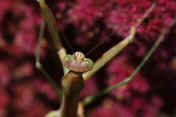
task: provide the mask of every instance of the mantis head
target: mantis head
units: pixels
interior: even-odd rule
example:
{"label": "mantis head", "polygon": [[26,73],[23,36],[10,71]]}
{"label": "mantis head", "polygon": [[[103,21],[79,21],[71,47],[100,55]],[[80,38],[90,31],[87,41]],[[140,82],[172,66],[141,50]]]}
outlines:
{"label": "mantis head", "polygon": [[64,66],[68,68],[70,70],[76,72],[86,72],[91,70],[93,66],[93,61],[90,59],[85,57],[85,55],[81,52],[76,52],[72,55],[69,55],[69,54],[64,57]]}

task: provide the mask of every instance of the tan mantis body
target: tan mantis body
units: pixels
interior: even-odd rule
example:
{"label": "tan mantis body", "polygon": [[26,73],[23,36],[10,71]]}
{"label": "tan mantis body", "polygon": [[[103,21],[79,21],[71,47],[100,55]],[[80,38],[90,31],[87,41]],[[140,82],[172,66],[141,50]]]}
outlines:
{"label": "tan mantis body", "polygon": [[[128,36],[118,44],[113,47],[97,60],[94,65],[92,61],[84,56],[84,54],[80,52],[76,52],[72,55],[67,55],[64,47],[62,47],[61,40],[60,42],[59,37],[57,33],[57,29],[54,24],[56,23],[54,16],[51,11],[48,7],[45,2],[45,0],[38,0],[39,3],[45,20],[48,24],[52,38],[54,41],[55,47],[58,51],[58,54],[60,59],[63,64],[64,68],[66,67],[69,70],[64,70],[64,74],[65,74],[62,79],[63,94],[61,106],[59,110],[58,111],[54,111],[45,116],[48,117],[78,117],[77,110],[78,112],[78,106],[80,94],[80,92],[84,86],[84,80],[86,80],[92,76],[93,75],[108,62],[115,56],[124,48],[134,40],[136,29],[149,14],[153,9],[155,6],[155,4],[151,4],[153,5],[146,11],[142,18],[138,19],[137,24],[131,28],[131,31],[129,36]],[[158,39],[151,49],[144,58],[139,65],[129,77],[119,83],[112,86],[108,88],[102,92],[100,92],[98,96],[90,96],[83,100],[82,102],[84,105],[88,104],[93,101],[98,97],[102,95],[104,95],[116,88],[131,81],[134,76],[141,68],[162,41],[164,37],[164,36],[172,26],[176,23],[176,18],[168,27],[167,29],[163,30],[163,31]],[[39,62],[39,59],[37,59],[36,65],[45,75],[46,73]]]}

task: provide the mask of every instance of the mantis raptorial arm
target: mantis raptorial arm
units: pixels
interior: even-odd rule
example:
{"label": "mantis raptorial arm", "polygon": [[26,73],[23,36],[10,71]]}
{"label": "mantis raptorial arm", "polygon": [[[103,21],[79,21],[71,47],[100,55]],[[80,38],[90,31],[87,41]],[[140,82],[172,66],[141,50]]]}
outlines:
{"label": "mantis raptorial arm", "polygon": [[156,49],[160,44],[163,40],[165,35],[169,32],[169,31],[176,23],[176,18],[170,23],[172,24],[169,24],[167,28],[163,29],[159,37],[152,47],[149,51],[144,57],[143,59],[137,67],[129,77],[125,78],[126,79],[117,84],[113,85],[110,87],[98,93],[98,95],[93,96],[89,96],[85,99],[83,101],[84,105],[86,105],[92,102],[103,95],[107,94],[108,93],[114,89],[117,88],[122,85],[129,83],[139,71],[141,69],[148,59],[149,59]]}
{"label": "mantis raptorial arm", "polygon": [[45,2],[45,0],[37,0],[40,6],[43,16],[45,20],[48,25],[49,30],[53,41],[56,49],[57,49],[58,53],[58,55],[62,63],[63,63],[63,59],[66,54],[66,51],[64,47],[63,47],[58,34],[56,26],[56,22],[55,18],[53,14]]}
{"label": "mantis raptorial arm", "polygon": [[[118,44],[113,47],[104,54],[103,55],[94,65],[93,69],[83,74],[83,78],[86,80],[92,76],[93,75],[108,62],[115,56],[124,48],[133,41],[136,33],[136,29],[150,13],[153,9],[155,6],[155,2],[146,12],[143,16],[143,17],[138,20],[136,25],[131,28],[131,31],[129,36],[124,39]],[[65,50],[62,46],[61,41],[59,39],[59,35],[58,37],[57,31],[55,26],[56,22],[55,18],[51,11],[48,7],[45,2],[45,0],[38,0],[39,3],[44,17],[46,21],[48,24],[52,38],[54,42],[56,49],[58,49],[58,54],[60,59],[62,63],[64,62],[63,60],[65,55],[67,55]],[[68,71],[65,67],[64,67],[63,67],[65,75]]]}
{"label": "mantis raptorial arm", "polygon": [[136,29],[144,20],[151,12],[154,8],[156,4],[154,2],[151,7],[146,11],[142,18],[138,19],[137,23],[134,27],[133,25],[130,32],[130,35],[128,36],[119,43],[103,54],[103,55],[100,59],[96,61],[92,69],[92,70],[89,71],[83,74],[84,81],[85,80],[86,80],[96,73],[100,68],[101,68],[107,63],[122,50],[124,49],[122,48],[124,48],[133,41],[136,33]]}
{"label": "mantis raptorial arm", "polygon": [[[47,117],[55,116],[60,117],[60,116],[65,117],[69,117],[73,116],[75,117],[77,114],[77,107],[78,105],[80,92],[83,87],[84,83],[82,78],[87,79],[94,74],[102,67],[121,51],[124,48],[130,43],[134,40],[136,29],[143,21],[153,9],[155,5],[153,4],[147,11],[142,18],[139,19],[136,25],[131,28],[131,32],[130,35],[123,40],[118,44],[113,47],[109,50],[97,61],[93,67],[92,68],[93,63],[90,59],[86,58],[81,52],[76,52],[72,55],[67,55],[65,49],[62,45],[58,35],[56,27],[55,28],[56,21],[51,11],[48,7],[45,2],[45,0],[38,0],[40,6],[45,20],[47,23],[50,30],[51,36],[55,45],[55,47],[58,51],[58,54],[60,59],[64,66],[63,65],[64,71],[64,76],[62,79],[63,94],[63,98],[61,106],[59,110],[51,112]],[[41,70],[43,74],[45,74],[48,78],[50,80],[49,76],[43,69],[39,61],[39,56],[37,60],[36,66]],[[73,105],[75,106],[70,107],[69,104]],[[38,53],[40,53],[40,50],[38,50]],[[87,72],[85,73],[83,75],[83,72]],[[49,82],[53,83],[52,81]],[[54,83],[53,86],[55,86]]]}
{"label": "mantis raptorial arm", "polygon": [[60,93],[62,92],[60,92],[58,87],[54,80],[52,80],[52,78],[50,76],[44,69],[40,62],[40,53],[41,43],[43,36],[44,31],[45,23],[42,23],[40,29],[39,38],[37,47],[36,60],[36,66],[42,73],[47,79],[49,81],[53,88],[56,92],[59,100],[61,99],[61,94]]}

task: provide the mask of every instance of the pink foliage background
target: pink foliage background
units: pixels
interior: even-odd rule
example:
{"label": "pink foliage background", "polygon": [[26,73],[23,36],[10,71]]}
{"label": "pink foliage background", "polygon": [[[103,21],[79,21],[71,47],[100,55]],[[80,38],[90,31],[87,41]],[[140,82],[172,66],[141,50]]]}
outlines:
{"label": "pink foliage background", "polygon": [[[104,52],[128,35],[131,26],[135,24],[137,19],[141,17],[154,1],[157,1],[157,6],[137,30],[136,40],[121,52],[121,54],[115,58],[92,78],[85,83],[85,87],[81,94],[81,98],[92,95],[105,88],[119,82],[131,74],[147,51],[152,45],[159,35],[162,29],[166,27],[176,16],[176,0],[66,0],[47,0],[48,5],[56,16],[60,36],[64,45],[68,48],[68,52],[72,53],[79,50],[89,54],[87,55],[94,60],[98,59]],[[42,117],[49,111],[59,108],[59,102],[54,91],[51,86],[45,78],[35,67],[35,60],[37,43],[40,24],[43,21],[39,7],[35,0],[0,0],[0,117]],[[176,42],[176,27],[173,27],[153,56],[147,63],[143,69],[137,74],[131,83],[122,86],[114,90],[105,96],[85,108],[86,116],[91,117],[171,117],[175,115],[176,99],[175,91],[176,87],[176,50],[175,46]],[[60,80],[62,76],[61,65],[55,51],[47,29],[42,42],[41,53],[41,62],[60,88]],[[88,53],[96,44],[102,45]]]}

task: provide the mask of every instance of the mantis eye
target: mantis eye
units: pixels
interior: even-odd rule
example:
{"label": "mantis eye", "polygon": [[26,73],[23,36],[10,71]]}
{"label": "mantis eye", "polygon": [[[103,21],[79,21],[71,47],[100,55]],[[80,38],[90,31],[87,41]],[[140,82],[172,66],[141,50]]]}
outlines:
{"label": "mantis eye", "polygon": [[85,63],[89,66],[87,67],[92,67],[94,63],[93,62],[91,59],[87,58],[84,59]]}
{"label": "mantis eye", "polygon": [[85,57],[83,53],[78,51],[79,52],[75,52],[73,55],[74,59],[76,60],[83,61]]}
{"label": "mantis eye", "polygon": [[[80,55],[78,51],[76,54],[72,55],[66,55],[64,58],[63,63],[64,61],[64,66],[68,68],[69,70],[77,72],[86,72],[92,69],[93,65],[93,61],[90,59],[86,58],[85,59],[83,54],[83,57],[81,53]],[[76,56],[77,55],[79,56]]]}
{"label": "mantis eye", "polygon": [[63,60],[65,64],[68,60],[69,61],[73,60],[73,59],[72,55],[69,54],[63,57],[65,58]]}

